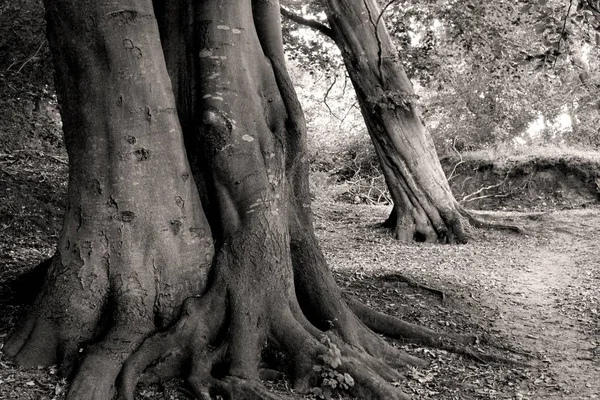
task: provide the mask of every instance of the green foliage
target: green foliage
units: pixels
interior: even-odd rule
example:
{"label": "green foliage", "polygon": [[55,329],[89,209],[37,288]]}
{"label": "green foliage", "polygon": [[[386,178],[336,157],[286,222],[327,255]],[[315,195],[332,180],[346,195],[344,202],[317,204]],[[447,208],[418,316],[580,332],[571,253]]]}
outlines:
{"label": "green foliage", "polygon": [[319,360],[323,363],[318,365],[313,365],[313,370],[319,374],[319,385],[310,390],[311,394],[320,399],[331,399],[334,393],[339,393],[347,390],[354,386],[354,379],[347,373],[338,372],[338,368],[342,365],[342,358],[340,350],[331,340],[328,336],[323,336],[321,341],[327,348],[327,353],[319,355]]}

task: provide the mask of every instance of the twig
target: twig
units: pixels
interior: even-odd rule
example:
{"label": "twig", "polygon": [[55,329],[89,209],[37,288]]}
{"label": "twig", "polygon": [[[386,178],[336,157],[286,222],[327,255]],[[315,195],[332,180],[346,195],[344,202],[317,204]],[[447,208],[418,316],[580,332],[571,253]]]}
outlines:
{"label": "twig", "polygon": [[562,30],[557,45],[557,55],[553,63],[553,69],[555,66],[557,61],[560,54],[560,46],[563,39],[564,33],[565,35],[567,21],[570,13],[571,7],[572,9],[573,0],[570,0],[568,9],[564,19],[563,24]]}
{"label": "twig", "polygon": [[599,14],[600,14],[600,9],[594,5],[593,4],[591,0],[586,0],[587,5],[595,12]]}
{"label": "twig", "polygon": [[8,67],[7,67],[5,71],[7,71],[8,72],[14,65],[18,63],[18,60],[13,61]]}
{"label": "twig", "polygon": [[460,382],[463,383],[468,379],[489,375],[492,373],[488,371],[485,371],[481,373],[476,373],[470,374],[463,378],[464,379]]}
{"label": "twig", "polygon": [[32,60],[35,58],[43,46],[44,45],[44,41],[42,41],[40,45],[33,55],[26,60],[16,72],[19,73],[20,73],[23,68]]}
{"label": "twig", "polygon": [[69,165],[68,161],[67,161],[55,156],[44,154],[42,155],[44,155],[55,160],[56,161],[65,165]]}
{"label": "twig", "polygon": [[508,173],[507,175],[503,181],[497,184],[481,188],[475,192],[472,193],[463,197],[460,201],[460,203],[467,202],[470,197],[471,199],[474,195],[475,196],[484,191],[502,186],[506,181],[508,178]]}
{"label": "twig", "polygon": [[396,0],[390,0],[382,9],[378,17],[375,25],[377,26],[381,20],[383,16],[383,15],[389,6],[393,4]]}
{"label": "twig", "polygon": [[341,121],[340,122],[340,127],[349,115],[353,108],[358,108],[356,107],[357,101],[355,101],[348,109]]}
{"label": "twig", "polygon": [[360,241],[364,241],[372,243],[380,244],[384,245],[386,244],[381,241],[374,240],[360,237],[356,237],[353,239]]}
{"label": "twig", "polygon": [[[48,154],[44,153],[44,152],[26,149],[16,149],[18,150],[13,150],[12,153],[26,153],[35,155],[41,157],[45,157],[53,159],[58,162],[63,164],[68,165],[68,161],[62,158]],[[10,153],[0,153],[0,157],[7,157],[13,155]]]}
{"label": "twig", "polygon": [[348,81],[349,77],[348,74],[344,73],[344,84],[342,90],[342,97],[345,97],[347,86]]}
{"label": "twig", "polygon": [[333,81],[326,91],[325,96],[324,94],[323,102],[327,108],[330,114],[331,115],[338,120],[341,120],[333,111],[329,105],[327,101],[328,97],[330,93],[337,81],[337,74],[336,72],[333,76]]}
{"label": "twig", "polygon": [[464,201],[466,203],[473,201],[481,200],[487,198],[500,198],[507,197],[511,194],[492,194],[490,195],[485,195],[469,199]]}
{"label": "twig", "polygon": [[456,141],[457,137],[454,137],[453,141],[452,142],[452,149],[456,152],[459,157],[459,162],[456,164],[455,165],[449,177],[448,176],[448,181],[449,181],[455,177],[455,174],[457,167],[463,163],[465,163],[461,154],[456,148]]}

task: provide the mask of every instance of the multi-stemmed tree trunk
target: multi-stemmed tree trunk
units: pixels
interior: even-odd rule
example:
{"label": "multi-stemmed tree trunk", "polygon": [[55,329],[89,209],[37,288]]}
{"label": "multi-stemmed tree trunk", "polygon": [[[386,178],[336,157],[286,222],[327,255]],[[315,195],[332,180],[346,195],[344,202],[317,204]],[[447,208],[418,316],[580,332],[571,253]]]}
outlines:
{"label": "multi-stemmed tree trunk", "polygon": [[330,27],[304,19],[285,10],[284,14],[299,23],[306,24],[317,29],[334,40],[340,50],[347,70],[356,92],[361,111],[376,152],[394,204],[393,210],[385,225],[391,228],[398,239],[405,241],[419,241],[453,243],[463,243],[467,241],[471,232],[470,217],[455,199],[441,166],[432,140],[419,114],[412,85],[406,74],[384,23],[381,12],[375,0],[323,0]]}
{"label": "multi-stemmed tree trunk", "polygon": [[[394,367],[424,364],[383,341],[374,331],[431,344],[440,344],[442,335],[375,312],[341,293],[326,265],[312,230],[303,116],[284,64],[278,2],[271,0],[119,0],[46,0],[49,39],[56,66],[56,79],[70,164],[68,207],[56,254],[51,261],[42,290],[25,320],[6,341],[3,351],[24,366],[60,364],[63,372],[73,374],[68,400],[110,400],[116,392],[121,399],[133,399],[138,379],[184,375],[197,398],[274,399],[259,382],[265,349],[272,347],[288,355],[285,363],[268,366],[281,368],[300,391],[322,384],[315,364],[328,371],[336,371],[349,389],[362,399],[402,399],[407,397],[388,382],[402,377]],[[470,338],[445,336],[466,343]]]}

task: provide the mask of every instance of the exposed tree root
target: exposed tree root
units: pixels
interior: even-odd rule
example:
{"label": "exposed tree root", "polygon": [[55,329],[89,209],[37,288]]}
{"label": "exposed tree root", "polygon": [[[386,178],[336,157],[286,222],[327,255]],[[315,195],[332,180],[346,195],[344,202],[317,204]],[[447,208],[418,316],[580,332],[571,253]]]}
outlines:
{"label": "exposed tree root", "polygon": [[509,350],[505,346],[496,344],[487,336],[466,335],[437,332],[424,327],[403,321],[398,318],[379,312],[368,307],[348,294],[344,293],[345,300],[351,309],[364,324],[373,331],[390,338],[400,339],[407,342],[421,344],[458,354],[482,363],[495,362],[509,364],[522,364],[519,362],[501,355],[475,352],[470,346],[480,343],[489,345],[504,351]]}
{"label": "exposed tree root", "polygon": [[[219,395],[227,399],[279,399],[283,398],[269,393],[260,382],[256,370],[244,368],[233,373],[235,355],[230,353],[229,344],[225,341],[216,348],[212,347],[207,339],[218,339],[213,335],[197,335],[200,331],[208,332],[197,318],[202,308],[196,307],[192,310],[186,306],[188,310],[182,320],[168,333],[157,334],[147,340],[127,362],[123,371],[119,388],[119,400],[133,400],[137,378],[146,367],[151,366],[146,373],[162,378],[187,372],[189,384],[196,398],[209,400]],[[304,393],[322,384],[319,373],[314,370],[317,365],[351,376],[354,382],[348,391],[362,399],[408,399],[408,397],[388,382],[403,379],[403,375],[383,361],[345,343],[333,334],[327,335],[313,328],[306,329],[287,311],[285,316],[271,319],[271,326],[266,333],[269,342],[274,343],[291,358],[290,367],[285,373],[291,378],[295,390]],[[333,347],[339,349],[339,358],[333,362],[326,358]],[[163,363],[168,363],[170,367],[164,368]],[[197,332],[190,336],[189,332]],[[226,314],[231,315],[234,310]]]}
{"label": "exposed tree root", "polygon": [[188,380],[198,396],[198,377],[210,376],[211,369],[223,358],[225,347],[217,344],[219,332],[224,321],[225,306],[219,284],[201,298],[188,298],[182,308],[182,312],[178,321],[169,331],[157,333],[146,339],[136,352],[126,361],[119,379],[119,399],[126,400],[133,400],[135,395],[135,388],[140,378],[146,381],[155,381],[169,377],[185,375],[187,368]]}
{"label": "exposed tree root", "polygon": [[484,229],[507,231],[512,232],[518,234],[524,234],[525,230],[521,227],[514,225],[500,223],[489,221],[484,220],[477,217],[471,212],[463,208],[458,209],[462,215],[466,217],[471,225],[477,228]]}
{"label": "exposed tree root", "polygon": [[[200,399],[210,399],[217,395],[227,399],[271,399],[282,398],[268,393],[260,382],[261,356],[266,343],[287,355],[289,362],[282,365],[267,365],[271,369],[283,371],[289,377],[296,391],[304,393],[323,384],[319,370],[331,370],[342,376],[349,376],[353,383],[347,387],[348,391],[362,399],[391,400],[409,398],[390,383],[405,378],[395,367],[422,366],[428,363],[404,353],[384,341],[356,319],[337,291],[326,299],[334,298],[340,306],[338,319],[323,331],[308,320],[296,300],[297,291],[285,291],[285,285],[272,285],[263,271],[275,271],[272,267],[263,265],[278,259],[273,253],[283,248],[254,231],[234,238],[220,254],[216,269],[217,276],[208,292],[200,298],[187,299],[179,320],[169,331],[150,336],[125,363],[119,382],[119,400],[132,400],[139,377],[159,379],[180,374],[186,376],[194,395]],[[254,271],[256,279],[230,279],[231,275],[243,270],[240,266],[261,268]],[[249,245],[256,247],[260,242],[264,252],[238,252],[233,249],[247,249]],[[313,315],[314,320],[322,320],[326,315]],[[245,302],[236,301],[242,293]],[[263,290],[257,292],[254,286],[258,284]],[[254,319],[253,315],[260,315],[260,319]]]}
{"label": "exposed tree root", "polygon": [[413,324],[403,321],[398,318],[376,311],[366,306],[359,301],[346,294],[346,301],[351,309],[364,324],[371,329],[376,332],[392,338],[402,339],[410,342],[428,345],[435,347],[441,348],[452,342],[464,345],[468,345],[476,343],[477,337],[469,335],[458,335],[438,332]]}
{"label": "exposed tree root", "polygon": [[428,204],[426,213],[424,206],[413,208],[405,206],[406,210],[400,212],[395,205],[385,222],[381,223],[384,228],[390,229],[397,240],[405,242],[448,243],[446,244],[462,244],[466,243],[471,239],[472,233],[467,219],[458,212],[451,210],[442,211],[437,209],[433,204]]}
{"label": "exposed tree root", "polygon": [[446,296],[444,292],[438,289],[432,288],[422,284],[418,283],[411,278],[407,276],[400,274],[395,273],[393,274],[389,274],[380,278],[383,280],[389,281],[402,282],[407,283],[410,287],[421,289],[436,295],[440,297],[440,301],[443,303],[445,302]]}
{"label": "exposed tree root", "polygon": [[472,227],[483,229],[499,230],[508,231],[519,234],[523,234],[524,230],[519,226],[488,221],[479,218],[469,211],[457,204],[456,207],[457,212],[446,213],[449,215],[441,213],[442,222],[432,227],[432,222],[427,220],[427,216],[414,210],[402,218],[399,218],[397,209],[395,206],[386,220],[382,224],[383,228],[391,229],[396,239],[403,241],[431,242],[432,243],[438,242],[451,244],[455,243],[462,244],[473,238]]}
{"label": "exposed tree root", "polygon": [[[127,361],[121,374],[119,385],[119,400],[133,400],[137,383],[140,378],[152,380],[185,375],[196,398],[209,400],[217,395],[227,399],[273,399],[282,397],[270,394],[260,382],[265,363],[270,361],[261,356],[267,343],[286,355],[288,362],[281,364],[268,364],[269,376],[277,375],[279,371],[289,377],[295,390],[305,393],[324,384],[319,371],[330,370],[341,376],[350,376],[353,384],[346,389],[360,399],[390,400],[410,398],[391,383],[405,378],[401,370],[408,366],[426,366],[427,362],[406,354],[383,340],[375,332],[460,353],[483,362],[484,358],[465,348],[478,339],[471,336],[438,333],[372,310],[350,297],[344,297],[326,266],[322,255],[310,230],[292,222],[291,246],[285,246],[286,234],[266,235],[260,218],[226,241],[218,255],[213,284],[204,296],[186,300],[179,321],[168,331],[150,336]],[[280,284],[290,278],[293,265],[293,285]],[[279,231],[271,220],[271,233]],[[283,262],[276,268],[273,262]]]}

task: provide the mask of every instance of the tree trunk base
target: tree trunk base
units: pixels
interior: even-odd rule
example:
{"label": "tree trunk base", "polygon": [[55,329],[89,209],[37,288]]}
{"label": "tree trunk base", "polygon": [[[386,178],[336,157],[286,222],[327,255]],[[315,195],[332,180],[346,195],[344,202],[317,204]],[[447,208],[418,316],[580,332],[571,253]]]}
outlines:
{"label": "tree trunk base", "polygon": [[[268,369],[280,371],[289,377],[295,390],[304,393],[316,390],[335,390],[328,379],[337,378],[336,385],[361,398],[384,400],[409,398],[388,382],[403,379],[403,374],[394,368],[412,366],[426,366],[427,362],[408,355],[384,341],[359,321],[341,298],[335,298],[339,290],[322,300],[328,304],[339,304],[343,309],[337,310],[340,317],[328,331],[323,331],[310,322],[296,301],[296,292],[285,291],[272,284],[273,276],[259,272],[277,270],[268,264],[277,259],[274,253],[281,247],[275,244],[264,247],[262,253],[245,253],[242,259],[237,258],[235,249],[253,247],[268,240],[254,230],[233,239],[218,256],[215,278],[209,291],[200,298],[191,298],[186,301],[179,321],[167,332],[155,334],[148,338],[126,362],[119,383],[119,400],[133,400],[138,379],[143,378],[159,379],[185,374],[195,396],[201,399],[209,399],[217,394],[230,399],[270,399],[281,398],[269,394],[260,382],[262,361],[269,362],[263,355],[266,343],[287,355],[284,365],[268,365]],[[260,265],[263,269],[253,271],[254,279],[228,279],[243,265]],[[69,396],[69,400],[84,398]]]}
{"label": "tree trunk base", "polygon": [[[523,234],[524,230],[519,226],[488,221],[482,219],[477,217],[467,210],[457,205],[455,212],[445,213],[439,212],[439,219],[443,221],[435,227],[429,217],[416,209],[411,209],[405,212],[399,212],[395,206],[387,219],[383,222],[382,226],[391,230],[396,239],[403,242],[419,242],[438,243],[461,244],[467,243],[474,235],[473,228],[507,231],[518,234]],[[399,213],[402,217],[398,217]]]}
{"label": "tree trunk base", "polygon": [[435,215],[431,216],[422,209],[412,207],[406,210],[399,211],[395,205],[383,226],[391,230],[395,238],[400,241],[405,242],[443,243],[452,244],[463,244],[468,242],[472,237],[472,228],[468,221],[458,210],[443,212],[439,211],[433,205],[429,205],[430,211]]}
{"label": "tree trunk base", "polygon": [[[157,332],[153,325],[123,328],[113,327],[102,341],[88,349],[67,396],[68,400],[107,400],[117,393],[119,400],[133,400],[138,381],[154,381],[177,376],[185,376],[195,397],[208,400],[219,396],[232,399],[282,399],[280,395],[272,395],[260,381],[265,367],[289,378],[295,390],[301,393],[333,391],[330,379],[336,379],[335,384],[360,399],[389,400],[410,398],[390,383],[404,379],[403,369],[409,366],[424,367],[426,362],[405,353],[381,339],[376,333],[403,340],[440,348],[470,356],[468,346],[478,342],[476,337],[465,335],[442,334],[375,311],[339,291],[328,270],[318,267],[323,257],[311,236],[296,236],[291,247],[295,269],[294,286],[273,284],[273,271],[281,270],[272,262],[282,258],[276,256],[286,237],[284,232],[269,239],[256,228],[250,228],[244,233],[237,234],[218,252],[214,276],[208,291],[200,297],[191,297],[186,300],[176,323],[167,331]],[[22,365],[34,366],[55,364],[57,356],[60,363],[72,366],[78,357],[79,349],[67,346],[78,341],[60,342],[66,336],[49,320],[40,316],[28,322],[7,341],[4,351]],[[264,357],[266,344],[287,355],[273,364],[273,357]],[[253,266],[258,267],[251,274],[252,278],[231,278]],[[268,252],[240,252],[235,250],[261,247]],[[313,263],[313,268],[306,267],[308,262]],[[306,299],[306,293],[311,293],[312,298]]]}

